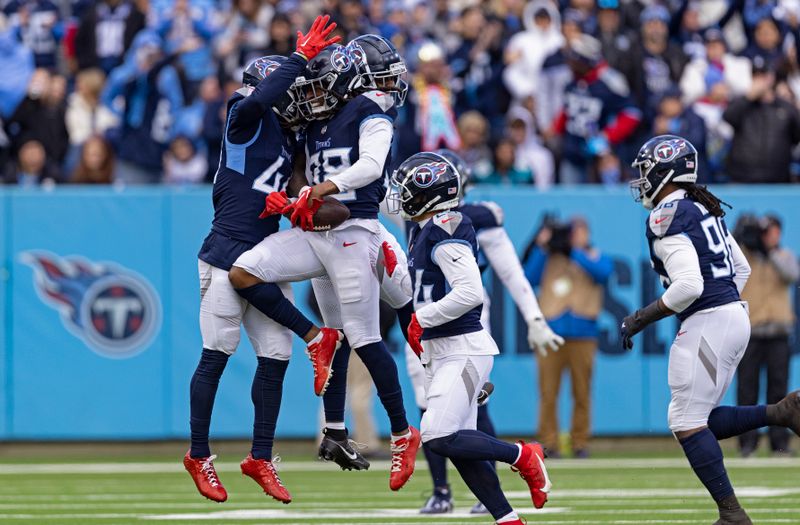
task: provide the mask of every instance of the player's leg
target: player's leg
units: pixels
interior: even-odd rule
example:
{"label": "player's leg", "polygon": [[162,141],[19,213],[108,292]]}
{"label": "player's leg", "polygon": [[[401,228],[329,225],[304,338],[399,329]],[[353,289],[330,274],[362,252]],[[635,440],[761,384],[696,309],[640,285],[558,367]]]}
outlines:
{"label": "player's leg", "polygon": [[218,385],[230,355],[234,353],[239,343],[241,322],[246,303],[235,293],[228,281],[226,271],[212,266],[202,261],[198,261],[201,288],[200,325],[203,347],[202,356],[190,382],[190,413],[191,447],[184,459],[184,466],[189,472],[201,494],[214,501],[226,501],[227,494],[215,471],[209,445],[209,428]]}
{"label": "player's leg", "polygon": [[[325,419],[325,425],[317,456],[327,461],[334,461],[344,470],[365,470],[369,468],[369,463],[357,449],[353,447],[345,423],[345,410],[347,387],[347,372],[349,367],[350,349],[346,337],[334,356],[329,384],[323,396],[323,403]],[[325,275],[311,280],[313,291],[325,325],[340,330],[342,326],[340,309],[334,289],[329,277]]]}
{"label": "player's leg", "polygon": [[320,329],[309,320],[285,297],[277,283],[300,281],[324,275],[325,269],[308,243],[310,233],[294,228],[270,235],[252,249],[241,255],[234,264],[229,274],[229,278],[238,294],[271,319],[290,329],[307,343],[307,352],[314,368],[314,390],[317,395],[322,395],[328,383],[334,355],[340,344],[341,332],[328,328]]}
{"label": "player's leg", "polygon": [[396,364],[381,338],[379,320],[379,285],[374,270],[380,248],[378,232],[369,225],[355,225],[332,232],[328,235],[317,234],[311,241],[313,249],[324,264],[333,284],[340,306],[344,333],[351,345],[369,371],[381,401],[389,417],[392,436],[393,464],[389,486],[396,491],[405,484],[412,472],[419,441],[418,431],[409,426],[406,416]]}
{"label": "player's leg", "polygon": [[[669,385],[672,393],[669,411],[670,428],[680,443],[693,470],[717,504],[720,514],[720,524],[747,524],[752,523],[738,502],[725,468],[723,454],[718,442],[720,428],[730,432],[732,426],[747,419],[764,417],[759,407],[715,407],[723,397],[746,347],[749,337],[749,320],[743,307],[736,303],[708,312],[697,313],[685,320],[670,350],[669,371]],[[716,412],[720,408],[743,409],[733,412]]]}
{"label": "player's leg", "polygon": [[[241,462],[241,471],[256,481],[268,495],[279,501],[286,503],[291,502],[291,496],[279,477],[272,461],[275,431],[282,400],[282,388],[291,353],[292,340],[290,331],[267,317],[251,305],[248,306],[243,319],[244,326],[256,354],[258,362],[251,388],[251,397],[254,408],[253,439],[250,455]],[[280,286],[284,295],[292,302],[293,296],[291,285],[283,282]]]}
{"label": "player's leg", "polygon": [[540,395],[540,408],[538,436],[549,457],[560,457],[559,446],[559,429],[557,415],[557,405],[562,373],[567,361],[567,354],[570,350],[572,341],[568,340],[559,352],[549,352],[544,356],[537,352],[537,359]]}
{"label": "player's leg", "polygon": [[[768,350],[762,345],[763,339],[759,338],[752,338],[749,343],[737,370],[737,406],[748,406],[757,404],[759,395],[761,369],[764,352]],[[741,455],[745,457],[749,456],[756,451],[760,436],[759,431],[755,429],[739,434],[738,439]]]}
{"label": "player's leg", "polygon": [[488,378],[492,366],[493,356],[450,355],[444,358],[434,360],[428,364],[428,383],[427,398],[428,406],[421,423],[423,441],[435,452],[458,463],[459,472],[468,486],[487,508],[496,520],[503,519],[510,511],[510,507],[497,482],[496,489],[492,490],[493,484],[486,485],[486,477],[497,479],[496,473],[489,462],[494,460],[508,463],[517,469],[528,484],[535,505],[540,508],[546,500],[549,486],[542,460],[544,454],[539,444],[512,444],[497,439],[475,429],[476,421],[478,386]]}
{"label": "player's leg", "polygon": [[571,438],[573,454],[576,458],[588,458],[588,444],[590,433],[590,422],[591,408],[590,401],[592,372],[596,347],[596,340],[573,341],[569,352],[564,354],[569,361],[572,391],[574,401],[571,430]]}
{"label": "player's leg", "polygon": [[[769,347],[766,359],[767,371],[767,378],[766,401],[770,404],[777,404],[786,396],[788,389],[788,378],[790,366],[790,348],[787,336],[779,336],[768,340]],[[770,446],[773,453],[788,453],[789,435],[786,428],[779,426],[770,426],[769,431]]]}

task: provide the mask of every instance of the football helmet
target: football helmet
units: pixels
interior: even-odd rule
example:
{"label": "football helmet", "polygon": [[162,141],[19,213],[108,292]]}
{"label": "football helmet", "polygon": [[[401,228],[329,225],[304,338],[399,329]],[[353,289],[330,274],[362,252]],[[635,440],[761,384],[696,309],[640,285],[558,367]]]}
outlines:
{"label": "football helmet", "polygon": [[389,197],[390,211],[399,212],[404,219],[410,220],[432,211],[444,211],[457,207],[460,201],[461,183],[462,178],[456,166],[447,158],[437,153],[431,152],[422,152],[411,156],[402,163],[392,175],[392,183],[395,189]]}
{"label": "football helmet", "polygon": [[408,84],[402,77],[407,71],[405,63],[395,47],[389,40],[381,36],[373,34],[368,34],[357,37],[347,45],[347,47],[355,65],[358,79],[356,87],[359,92],[378,90],[392,94],[398,107],[403,105],[408,91]]}
{"label": "football helmet", "polygon": [[448,149],[438,149],[435,153],[445,158],[454,166],[461,177],[461,190],[459,196],[460,200],[463,200],[468,187],[471,183],[471,169],[464,160],[463,158],[453,151]]}
{"label": "football helmet", "polygon": [[676,182],[695,183],[697,179],[697,150],[689,141],[681,137],[673,135],[661,135],[650,139],[641,147],[635,160],[631,166],[639,171],[639,178],[630,181],[631,190],[636,202],[641,202],[646,209],[654,208],[654,199],[667,183]]}
{"label": "football helmet", "polygon": [[340,45],[333,45],[326,48],[309,61],[304,71],[295,81],[292,88],[301,116],[309,120],[320,120],[328,117],[345,101],[356,82],[356,70],[347,48]]}
{"label": "football helmet", "polygon": [[[288,60],[285,56],[277,55],[270,55],[257,58],[249,63],[244,70],[242,82],[245,87],[250,88],[254,88],[270,74]],[[273,105],[273,110],[287,126],[293,126],[299,124],[301,119],[298,107],[290,90],[286,93],[281,95]]]}

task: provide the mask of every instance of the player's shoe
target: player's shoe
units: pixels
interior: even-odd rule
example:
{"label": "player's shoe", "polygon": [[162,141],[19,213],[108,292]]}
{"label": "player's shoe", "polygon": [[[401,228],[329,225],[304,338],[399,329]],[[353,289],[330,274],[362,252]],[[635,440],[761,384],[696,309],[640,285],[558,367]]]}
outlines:
{"label": "player's shoe", "polygon": [[421,437],[419,431],[412,426],[409,426],[410,436],[399,439],[391,444],[391,453],[390,490],[397,491],[403,487],[414,472],[416,455],[421,443]]}
{"label": "player's shoe", "polygon": [[213,461],[218,456],[214,455],[203,458],[192,458],[188,450],[185,456],[183,462],[185,468],[192,478],[199,492],[208,499],[218,502],[223,502],[227,500],[227,493],[224,487],[221,483],[214,467]]}
{"label": "player's shoe", "polygon": [[319,333],[307,346],[306,352],[312,363],[314,378],[314,391],[317,396],[322,396],[326,389],[333,373],[332,366],[332,362],[336,351],[341,345],[343,334],[338,330],[330,328],[321,328]]}
{"label": "player's shoe", "polygon": [[249,454],[240,464],[242,474],[250,477],[263,489],[265,493],[273,498],[286,504],[290,503],[292,499],[288,491],[284,486],[277,473],[274,464],[279,458],[272,461],[252,458],[252,454]]}
{"label": "player's shoe", "polygon": [[800,389],[790,393],[775,405],[775,418],[778,424],[785,426],[791,430],[800,437]]}
{"label": "player's shoe", "polygon": [[454,508],[452,498],[452,494],[449,488],[443,490],[435,488],[433,493],[422,508],[419,510],[420,514],[442,514],[452,512]]}
{"label": "player's shoe", "polygon": [[527,520],[523,520],[522,518],[519,518],[515,520],[510,522],[505,522],[501,525],[528,525],[528,524]]}
{"label": "player's shoe", "polygon": [[489,514],[489,510],[480,502],[478,502],[470,509],[470,514],[477,515],[482,515]]}
{"label": "player's shoe", "polygon": [[714,523],[714,525],[753,525],[753,523],[749,517],[745,514],[741,519],[725,519],[721,518]]}
{"label": "player's shoe", "polygon": [[521,441],[519,443],[522,447],[520,458],[515,464],[511,466],[512,471],[518,472],[529,488],[533,504],[537,509],[541,509],[547,501],[548,495],[551,488],[551,483],[544,464],[544,453],[541,445],[537,443],[530,443],[526,444]]}
{"label": "player's shoe", "polygon": [[328,461],[333,461],[344,470],[368,470],[370,463],[351,445],[355,442],[347,438],[340,440],[335,439],[328,434],[328,428],[323,429],[323,438],[320,444],[318,452],[319,458]]}

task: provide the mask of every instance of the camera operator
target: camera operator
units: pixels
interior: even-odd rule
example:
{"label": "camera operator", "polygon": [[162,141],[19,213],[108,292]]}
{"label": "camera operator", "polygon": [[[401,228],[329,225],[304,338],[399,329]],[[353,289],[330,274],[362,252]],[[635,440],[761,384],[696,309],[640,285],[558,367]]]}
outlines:
{"label": "camera operator", "polygon": [[[750,342],[738,367],[737,404],[742,405],[758,404],[759,398],[759,381],[762,368],[766,367],[767,374],[766,403],[776,403],[787,395],[790,353],[789,340],[795,320],[790,300],[790,287],[800,279],[800,268],[795,254],[789,250],[780,246],[782,227],[781,221],[775,216],[756,217],[752,215],[742,215],[736,224],[735,234],[753,271],[742,293],[742,299],[749,303],[749,313],[752,328]],[[772,453],[779,455],[788,453],[788,433],[785,428],[770,427],[769,436]],[[759,435],[755,430],[738,436],[742,456],[747,457],[754,453],[758,445]]]}
{"label": "camera operator", "polygon": [[550,352],[545,356],[538,355],[540,398],[539,439],[551,457],[559,457],[559,428],[557,418],[557,402],[562,374],[565,368],[570,370],[574,405],[571,429],[572,450],[576,458],[588,457],[588,442],[590,435],[590,385],[598,332],[597,319],[602,309],[603,289],[613,269],[613,261],[590,245],[590,230],[584,218],[574,217],[568,222],[562,222],[548,215],[543,222],[524,258],[525,275],[533,287],[539,287],[537,294],[541,308],[549,325],[567,340],[558,352]]}

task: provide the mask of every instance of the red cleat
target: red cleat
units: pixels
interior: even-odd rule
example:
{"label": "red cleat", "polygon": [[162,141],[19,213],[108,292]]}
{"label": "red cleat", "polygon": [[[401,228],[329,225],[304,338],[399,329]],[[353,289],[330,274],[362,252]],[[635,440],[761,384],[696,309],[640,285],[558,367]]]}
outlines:
{"label": "red cleat", "polygon": [[213,461],[218,456],[214,455],[204,458],[192,458],[188,450],[185,456],[183,462],[185,468],[192,478],[199,492],[208,499],[218,502],[223,502],[227,500],[227,493],[220,481],[213,465]]}
{"label": "red cleat", "polygon": [[402,438],[396,441],[391,444],[391,454],[390,489],[396,491],[402,488],[410,478],[414,471],[415,465],[416,455],[421,443],[420,433],[416,428],[409,426],[411,435],[406,438]]}
{"label": "red cleat", "polygon": [[528,485],[535,508],[540,509],[547,503],[548,494],[551,488],[551,484],[543,461],[544,453],[541,445],[537,443],[530,443],[526,444],[521,441],[519,443],[522,447],[520,458],[515,464],[511,466],[512,471],[518,472],[522,478]]}
{"label": "red cleat", "polygon": [[290,503],[292,499],[290,494],[284,486],[277,473],[273,461],[252,458],[252,454],[249,454],[240,464],[241,470],[243,474],[252,478],[263,489],[265,493],[273,498],[286,504]]}
{"label": "red cleat", "polygon": [[517,518],[519,519],[509,522],[505,522],[501,525],[527,525],[528,521],[523,521],[521,518]]}
{"label": "red cleat", "polygon": [[321,328],[318,336],[308,344],[306,352],[312,363],[314,376],[314,391],[317,396],[323,395],[333,374],[332,363],[335,353],[341,345],[343,334],[338,330],[330,328]]}

